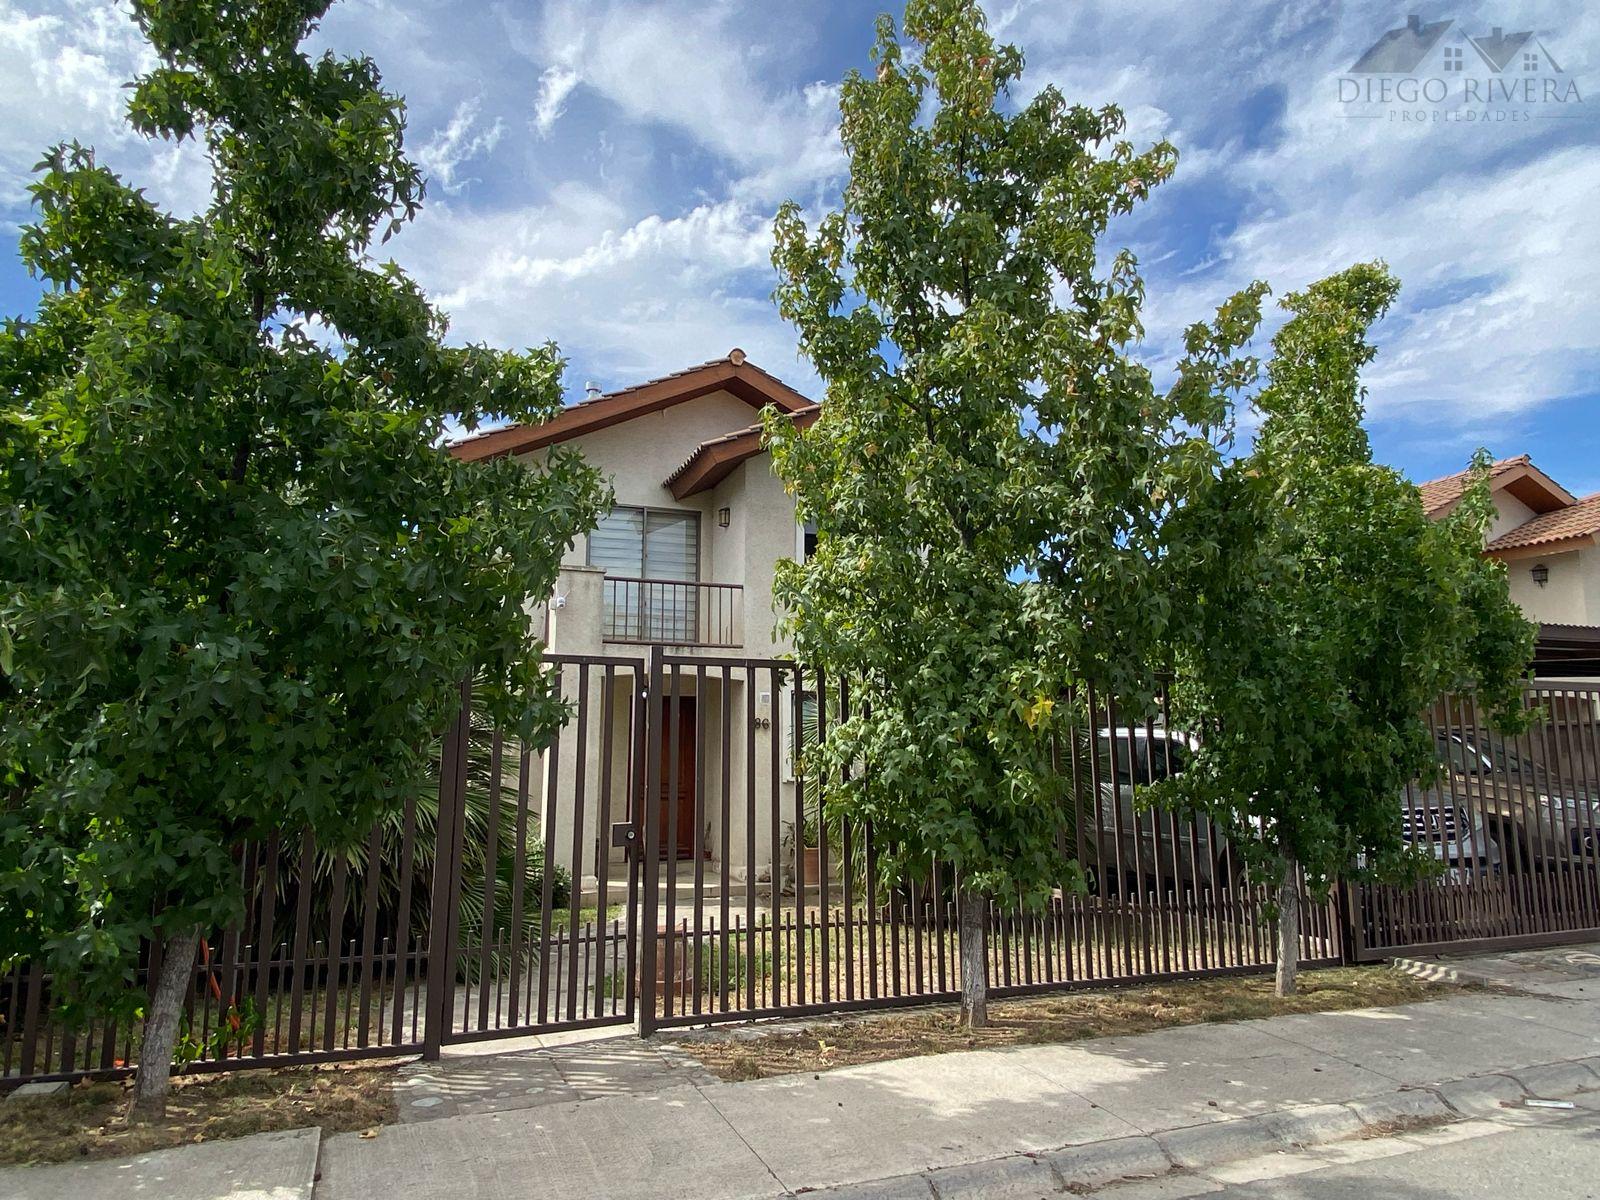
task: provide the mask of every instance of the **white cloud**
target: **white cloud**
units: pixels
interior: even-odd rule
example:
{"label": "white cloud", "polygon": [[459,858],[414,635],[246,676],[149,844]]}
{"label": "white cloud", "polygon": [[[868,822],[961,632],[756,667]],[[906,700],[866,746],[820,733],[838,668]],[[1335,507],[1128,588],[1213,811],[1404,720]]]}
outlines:
{"label": "white cloud", "polygon": [[555,124],[564,113],[566,100],[579,82],[579,74],[575,71],[562,65],[551,65],[541,74],[533,121],[534,127],[541,136],[548,136]]}
{"label": "white cloud", "polygon": [[48,11],[25,11],[11,0],[0,0],[0,127],[0,219],[13,224],[27,220],[32,169],[48,146],[73,139],[95,148],[100,161],[139,186],[147,186],[154,200],[186,213],[203,205],[209,193],[209,169],[201,152],[192,142],[179,147],[146,141],[125,125],[126,82],[155,62],[131,18],[118,7],[94,0],[67,0],[48,6]]}
{"label": "white cloud", "polygon": [[629,121],[673,128],[737,167],[749,191],[764,202],[784,198],[790,188],[810,189],[839,172],[844,162],[837,135],[837,93],[833,84],[794,85],[775,82],[784,76],[783,44],[761,38],[771,27],[765,6],[685,2],[654,4],[550,0],[535,28],[507,18],[514,42],[543,69],[533,122],[543,133],[558,118],[565,99],[580,82],[617,107]]}
{"label": "white cloud", "polygon": [[456,108],[451,120],[414,154],[417,162],[449,195],[459,192],[472,180],[458,176],[459,168],[470,161],[491,153],[505,132],[503,122],[497,118],[487,129],[479,128],[478,120],[482,104],[480,99],[474,98],[461,102]]}
{"label": "white cloud", "polygon": [[[609,386],[743,347],[760,363],[813,386],[771,304],[770,214],[791,195],[813,211],[835,202],[844,166],[837,128],[838,75],[866,61],[865,22],[845,45],[816,44],[838,22],[752,0],[541,0],[540,6],[351,0],[335,7],[321,37],[342,52],[372,52],[428,136],[416,154],[439,186],[416,227],[390,246],[454,316],[456,335],[513,346],[552,338]],[[1074,101],[1121,104],[1137,144],[1168,137],[1182,150],[1178,181],[1112,236],[1131,240],[1146,260],[1151,355],[1171,354],[1179,330],[1251,278],[1266,277],[1280,294],[1358,259],[1388,258],[1405,284],[1399,306],[1379,330],[1382,355],[1369,375],[1375,411],[1481,434],[1560,396],[1593,389],[1600,302],[1589,283],[1600,261],[1600,231],[1586,211],[1600,184],[1592,152],[1600,95],[1589,98],[1582,121],[1528,123],[1520,128],[1400,130],[1338,117],[1333,81],[1377,35],[1404,18],[1387,0],[1347,0],[1335,7],[1243,0],[1226,14],[1181,0],[1131,6],[1114,0],[990,0],[996,28],[1027,51],[1026,90],[1054,82]],[[197,148],[147,144],[122,125],[123,83],[150,62],[131,20],[99,0],[0,0],[0,219],[22,219],[28,169],[51,141],[78,135],[161,202],[184,211],[203,203],[208,175]],[[1525,0],[1513,17],[1494,0],[1461,0],[1453,12],[1466,23],[1532,26],[1589,92],[1600,11],[1573,0]]]}
{"label": "white cloud", "polygon": [[769,223],[733,201],[700,205],[675,218],[651,214],[631,222],[613,200],[593,189],[567,184],[536,206],[484,215],[435,203],[395,247],[462,334],[503,345],[520,345],[552,338],[615,386],[724,354],[737,343],[762,365],[793,378],[811,379],[797,364],[793,338],[765,296],[771,286]]}
{"label": "white cloud", "polygon": [[[1206,8],[1170,2],[1132,8],[1104,1],[1067,9],[1039,2],[1016,6],[1006,32],[1028,45],[1030,86],[1053,81],[1072,99],[1124,105],[1137,144],[1168,136],[1181,148],[1178,182],[1156,193],[1147,218],[1130,227],[1144,254],[1148,287],[1147,326],[1152,353],[1171,358],[1181,329],[1249,280],[1264,277],[1280,295],[1356,261],[1383,257],[1402,279],[1402,297],[1377,334],[1381,355],[1367,376],[1373,413],[1428,421],[1443,429],[1493,432],[1507,416],[1593,388],[1600,300],[1586,282],[1600,263],[1600,233],[1587,213],[1600,189],[1600,166],[1587,146],[1600,113],[1600,95],[1577,121],[1530,121],[1498,127],[1444,126],[1419,128],[1345,118],[1334,81],[1377,36],[1401,19],[1387,3],[1350,3],[1333,10],[1259,3],[1235,6],[1224,23]],[[1547,4],[1517,15],[1518,26],[1557,30],[1575,75],[1584,71],[1579,48],[1600,43],[1600,14],[1573,4]],[[1185,202],[1223,196],[1221,215],[1235,223],[1180,259],[1168,255]],[[1282,116],[1264,138],[1238,107],[1267,88],[1277,92]],[[1470,26],[1506,23],[1493,6],[1466,3],[1456,15]],[[1107,49],[1113,45],[1140,45],[1137,61]]]}

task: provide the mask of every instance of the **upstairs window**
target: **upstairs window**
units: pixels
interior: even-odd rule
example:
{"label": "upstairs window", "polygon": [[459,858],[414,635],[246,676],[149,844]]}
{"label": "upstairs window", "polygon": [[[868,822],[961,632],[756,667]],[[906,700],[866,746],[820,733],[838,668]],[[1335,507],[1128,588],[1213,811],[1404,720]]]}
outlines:
{"label": "upstairs window", "polygon": [[1448,71],[1461,71],[1463,67],[1463,50],[1459,47],[1445,47],[1444,52],[1444,68]]}
{"label": "upstairs window", "polygon": [[604,569],[609,580],[605,590],[603,633],[607,640],[692,644],[699,639],[699,515],[691,511],[619,506],[603,518],[589,537],[588,564]]}
{"label": "upstairs window", "polygon": [[589,565],[604,568],[608,576],[693,582],[698,580],[699,550],[699,514],[691,511],[654,509],[619,505],[601,519],[589,539]]}

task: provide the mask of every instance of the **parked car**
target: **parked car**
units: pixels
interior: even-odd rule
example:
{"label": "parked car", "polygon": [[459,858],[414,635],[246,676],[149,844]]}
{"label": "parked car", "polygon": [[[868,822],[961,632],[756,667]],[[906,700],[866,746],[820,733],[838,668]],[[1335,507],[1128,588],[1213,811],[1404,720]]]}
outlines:
{"label": "parked car", "polygon": [[[1210,820],[1160,812],[1140,812],[1135,803],[1135,790],[1183,771],[1195,745],[1187,734],[1162,728],[1102,728],[1097,731],[1099,817],[1085,811],[1081,841],[1091,878],[1103,892],[1170,891],[1176,888],[1228,886],[1241,880],[1244,868]],[[1092,782],[1086,767],[1081,773],[1085,785]]]}
{"label": "parked car", "polygon": [[1600,830],[1600,800],[1585,785],[1557,778],[1544,767],[1520,756],[1495,737],[1476,735],[1458,728],[1438,727],[1435,732],[1438,757],[1447,774],[1449,791],[1471,809],[1475,817],[1501,844],[1509,861],[1521,866],[1595,861]]}
{"label": "parked car", "polygon": [[1423,796],[1403,795],[1400,808],[1402,837],[1408,844],[1429,846],[1435,858],[1446,865],[1448,878],[1459,879],[1472,876],[1498,873],[1501,865],[1501,850],[1485,827],[1483,818],[1451,795]]}
{"label": "parked car", "polygon": [[[1111,730],[1104,726],[1097,731],[1099,820],[1085,812],[1082,842],[1090,876],[1104,892],[1137,891],[1141,882],[1146,891],[1233,885],[1243,880],[1243,865],[1211,821],[1137,810],[1135,790],[1183,771],[1196,745],[1188,734],[1160,727]],[[1454,876],[1499,871],[1503,854],[1482,811],[1452,795],[1400,794],[1397,805],[1402,837],[1410,844],[1426,844]]]}

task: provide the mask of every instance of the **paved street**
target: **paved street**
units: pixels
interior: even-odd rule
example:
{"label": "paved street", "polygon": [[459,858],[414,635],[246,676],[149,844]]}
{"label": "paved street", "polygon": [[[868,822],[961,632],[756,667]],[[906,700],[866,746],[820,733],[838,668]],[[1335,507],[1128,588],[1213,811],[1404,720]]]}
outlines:
{"label": "paved street", "polygon": [[1099,1193],[1105,1200],[1173,1200],[1188,1196],[1205,1196],[1223,1200],[1494,1200],[1583,1200],[1600,1196],[1600,1115],[1594,1098],[1587,1099],[1586,1110],[1570,1118],[1541,1120],[1537,1125],[1458,1137],[1459,1130],[1444,1130],[1437,1136],[1411,1137],[1356,1143],[1351,1147],[1365,1160],[1313,1169],[1300,1174],[1281,1175],[1287,1164],[1276,1163],[1268,1178],[1229,1186],[1196,1176],[1173,1175],[1158,1181],[1113,1186]]}

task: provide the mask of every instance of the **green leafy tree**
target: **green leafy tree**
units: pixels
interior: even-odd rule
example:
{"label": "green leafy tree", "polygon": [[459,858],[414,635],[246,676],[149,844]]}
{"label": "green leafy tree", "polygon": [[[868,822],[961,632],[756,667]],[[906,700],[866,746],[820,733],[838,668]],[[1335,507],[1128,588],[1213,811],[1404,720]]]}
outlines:
{"label": "green leafy tree", "polygon": [[1252,452],[1224,466],[1171,520],[1165,534],[1176,551],[1173,578],[1174,713],[1203,743],[1184,773],[1157,791],[1156,798],[1203,810],[1226,829],[1258,880],[1276,887],[1279,995],[1294,991],[1298,940],[1297,870],[1317,898],[1358,864],[1373,878],[1412,878],[1433,860],[1406,851],[1400,832],[1400,797],[1408,781],[1437,771],[1434,742],[1422,716],[1441,691],[1475,688],[1494,724],[1516,730],[1524,720],[1520,686],[1535,632],[1509,599],[1503,566],[1480,554],[1492,512],[1482,452],[1474,460],[1480,476],[1455,511],[1437,523],[1426,516],[1414,485],[1370,457],[1359,372],[1375,355],[1367,334],[1399,287],[1381,263],[1357,265],[1284,299],[1289,318],[1274,338],[1265,384],[1253,402],[1260,424]]}
{"label": "green leafy tree", "polygon": [[780,568],[776,589],[801,658],[856,686],[850,711],[814,754],[830,812],[870,822],[885,876],[921,878],[936,857],[958,874],[964,1018],[976,1026],[985,1020],[984,914],[989,904],[1036,905],[1074,875],[1058,849],[1063,786],[1051,752],[1070,715],[1062,697],[1083,678],[1125,695],[1144,687],[1141,663],[1163,616],[1144,586],[1160,565],[1160,507],[1212,467],[1210,444],[1175,431],[1189,408],[1206,420],[1229,375],[1236,313],[1197,334],[1181,387],[1160,395],[1128,350],[1138,339],[1142,284],[1129,254],[1098,265],[1100,235],[1171,173],[1176,153],[1164,142],[1141,154],[1121,139],[1121,112],[1070,105],[1051,87],[1020,106],[1010,95],[1024,64],[1016,47],[995,45],[973,0],[911,0],[901,41],[890,17],[879,18],[872,76],[853,73],[843,82],[841,135],[851,166],[842,206],[810,231],[794,203],[776,219],[777,302],[826,385],[826,404],[808,431],[769,416],[774,464],[819,532],[815,556]]}
{"label": "green leafy tree", "polygon": [[141,940],[164,942],[163,967],[146,1015],[134,1110],[160,1110],[198,935],[242,911],[236,855],[246,839],[310,828],[323,846],[358,845],[374,821],[392,815],[428,773],[431,735],[450,718],[464,672],[476,665],[484,710],[524,740],[548,736],[564,710],[541,666],[524,603],[551,590],[563,546],[594,521],[606,498],[602,480],[574,454],[556,453],[538,470],[514,462],[459,464],[437,448],[453,414],[470,429],[488,414],[535,422],[558,411],[560,362],[551,347],[520,354],[445,343],[446,322],[396,266],[371,260],[372,238],[393,234],[418,210],[424,183],[403,152],[404,109],[369,59],[308,54],[299,47],[327,6],[324,0],[136,0],[132,8],[159,64],[133,84],[128,119],[145,136],[202,141],[214,172],[210,204],[193,218],[167,215],[72,143],[49,151],[33,188],[39,217],[20,239],[25,263],[52,285],[33,318],[8,322],[0,340],[0,958],[50,962],[81,1004],[125,1002]]}

